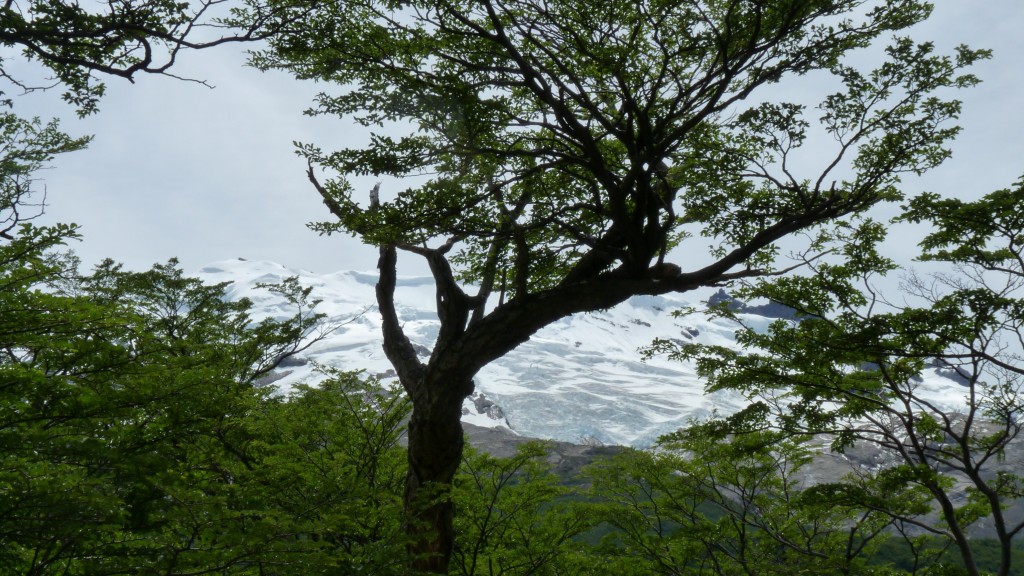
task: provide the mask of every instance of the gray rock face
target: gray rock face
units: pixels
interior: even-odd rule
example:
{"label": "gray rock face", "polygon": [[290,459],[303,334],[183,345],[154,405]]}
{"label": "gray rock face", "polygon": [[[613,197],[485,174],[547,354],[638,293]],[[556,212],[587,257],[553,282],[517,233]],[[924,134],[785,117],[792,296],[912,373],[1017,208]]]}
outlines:
{"label": "gray rock face", "polygon": [[[577,485],[585,482],[581,473],[584,466],[599,460],[610,457],[626,449],[620,446],[594,446],[555,441],[546,441],[548,446],[548,461],[553,470],[566,484]],[[497,458],[506,458],[515,455],[519,446],[536,439],[519,435],[505,428],[485,428],[466,423],[462,423],[470,445]]]}
{"label": "gray rock face", "polygon": [[473,399],[474,405],[478,413],[487,415],[490,419],[501,421],[505,421],[505,414],[501,407],[485,397],[484,393],[480,393],[477,397]]}
{"label": "gray rock face", "polygon": [[723,289],[722,288],[707,300],[708,305],[712,306],[724,304],[733,310],[749,314],[754,314],[769,318],[775,318],[792,320],[797,318],[798,314],[795,310],[777,302],[772,301],[766,304],[752,306],[734,298]]}

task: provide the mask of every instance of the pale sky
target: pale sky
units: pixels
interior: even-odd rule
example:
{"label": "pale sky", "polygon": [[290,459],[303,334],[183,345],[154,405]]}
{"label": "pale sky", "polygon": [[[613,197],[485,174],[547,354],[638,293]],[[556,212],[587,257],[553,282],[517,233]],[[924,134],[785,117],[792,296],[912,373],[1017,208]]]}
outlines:
{"label": "pale sky", "polygon": [[[42,176],[48,195],[47,221],[80,223],[85,240],[73,246],[88,267],[106,256],[125,263],[129,268],[140,269],[176,256],[190,272],[210,262],[230,258],[274,261],[289,267],[324,273],[342,269],[373,270],[377,252],[346,236],[320,237],[306,228],[306,223],[330,216],[305,178],[303,161],[294,154],[293,140],[315,143],[327,150],[361,142],[366,132],[337,118],[302,116],[316,92],[336,87],[298,82],[281,73],[262,73],[242,66],[245,57],[239,49],[231,47],[195,53],[178,65],[176,74],[208,80],[216,89],[162,77],[139,77],[135,85],[111,78],[99,114],[79,121],[55,92],[17,97],[14,109],[24,115],[61,116],[64,130],[73,135],[93,134],[95,138],[89,149],[58,158]],[[933,18],[912,33],[917,40],[932,40],[945,52],[960,43],[995,50],[994,57],[973,70],[985,83],[958,96],[964,101],[963,132],[954,147],[954,157],[924,178],[905,182],[908,196],[927,190],[968,199],[1011,184],[1024,173],[1024,38],[1024,3],[1019,0],[939,0]],[[403,273],[422,273],[424,268],[407,260]],[[897,251],[902,245],[897,237],[892,244]],[[373,182],[355,182],[368,188]]]}

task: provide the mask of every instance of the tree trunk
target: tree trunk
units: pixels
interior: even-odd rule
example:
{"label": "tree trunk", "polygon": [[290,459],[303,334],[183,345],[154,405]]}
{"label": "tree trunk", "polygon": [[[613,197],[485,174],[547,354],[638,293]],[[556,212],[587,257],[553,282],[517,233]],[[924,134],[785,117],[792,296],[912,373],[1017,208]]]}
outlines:
{"label": "tree trunk", "polygon": [[461,462],[464,441],[461,423],[461,410],[464,398],[473,392],[473,382],[450,382],[441,390],[422,381],[405,388],[419,393],[409,394],[413,399],[413,410],[408,427],[408,468],[405,491],[406,533],[410,540],[408,545],[413,573],[447,574],[454,543],[454,507],[451,498],[451,488],[455,474]]}

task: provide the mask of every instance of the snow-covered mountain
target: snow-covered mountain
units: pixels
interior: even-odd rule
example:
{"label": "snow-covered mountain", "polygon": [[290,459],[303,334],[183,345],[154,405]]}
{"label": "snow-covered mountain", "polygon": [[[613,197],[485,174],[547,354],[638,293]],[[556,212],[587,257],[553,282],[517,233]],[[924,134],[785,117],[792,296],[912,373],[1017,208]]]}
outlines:
{"label": "snow-covered mountain", "polygon": [[[566,318],[545,328],[520,347],[482,370],[475,379],[477,398],[466,399],[463,421],[482,426],[506,426],[525,436],[573,442],[647,446],[659,436],[685,425],[689,419],[736,411],[746,401],[740,394],[720,392],[707,394],[692,365],[660,358],[642,361],[638,350],[658,338],[733,346],[736,324],[695,314],[675,318],[672,312],[697,303],[690,294],[680,296],[636,297],[613,309]],[[317,364],[381,375],[394,374],[381,348],[381,321],[375,305],[376,272],[344,271],[326,275],[290,269],[271,262],[238,260],[211,263],[196,274],[207,283],[233,281],[227,292],[230,298],[249,297],[255,304],[255,317],[287,317],[295,313],[281,298],[256,287],[257,283],[275,283],[295,275],[303,286],[311,286],[313,298],[323,300],[317,309],[342,326],[282,370],[274,385],[284,392],[299,382],[314,383],[319,377],[313,366]],[[431,277],[399,277],[396,299],[406,332],[426,358],[439,330]],[[943,406],[961,405],[964,391],[954,380],[931,373],[920,386],[932,400]],[[766,326],[773,320],[750,313],[743,320],[755,326]]]}

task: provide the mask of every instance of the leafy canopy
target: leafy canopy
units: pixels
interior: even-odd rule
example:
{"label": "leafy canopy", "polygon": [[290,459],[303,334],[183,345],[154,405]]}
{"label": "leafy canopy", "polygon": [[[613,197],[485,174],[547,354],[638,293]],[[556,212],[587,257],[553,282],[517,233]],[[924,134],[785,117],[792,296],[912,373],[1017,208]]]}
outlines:
{"label": "leafy canopy", "polygon": [[[958,104],[931,95],[938,87],[971,85],[975,80],[959,70],[986,54],[961,47],[953,57],[935,55],[931,46],[896,37],[879,68],[867,74],[844,64],[847,53],[927,17],[929,6],[916,2],[881,2],[867,8],[861,1],[687,2],[492,1],[466,3],[431,1],[318,3],[300,30],[278,35],[254,61],[260,67],[289,69],[299,77],[330,81],[344,88],[323,93],[310,113],[348,117],[373,130],[369,145],[329,152],[307,143],[299,149],[311,163],[343,176],[317,186],[338,221],[315,225],[321,232],[347,231],[368,242],[423,253],[428,243],[458,249],[453,257],[462,279],[488,286],[499,282],[509,297],[522,296],[617,268],[638,275],[695,232],[714,239],[714,254],[734,265],[791,231],[898,196],[895,186],[901,172],[922,172],[947,157],[943,143],[957,131],[941,125],[959,112]],[[811,122],[803,104],[748,102],[755,91],[785,78],[817,71],[831,75],[843,88],[822,98],[818,122],[837,142],[834,161],[811,177],[795,175],[785,161],[804,141]],[[372,210],[349,185],[349,175],[393,176],[414,182]],[[283,3],[298,11],[305,3]]]}
{"label": "leafy canopy", "polygon": [[[254,3],[251,18],[227,23],[223,17],[239,11],[224,0],[202,0],[198,2],[180,2],[173,0],[135,0],[79,3],[56,0],[29,0],[24,2],[4,2],[0,9],[0,46],[19,50],[23,59],[38,63],[52,75],[40,84],[13,58],[10,50],[0,57],[0,96],[8,95],[12,89],[26,93],[62,86],[64,100],[76,107],[81,116],[96,112],[105,90],[102,77],[118,77],[133,81],[137,75],[150,73],[172,75],[170,71],[183,51],[203,49],[227,43],[261,40],[274,32],[267,26],[270,16]],[[14,100],[7,98],[0,103],[11,107]]]}
{"label": "leafy canopy", "polygon": [[[839,451],[866,445],[879,450],[891,463],[879,470],[854,476],[820,490],[855,505],[887,514],[911,533],[925,531],[956,547],[968,574],[980,574],[977,545],[968,531],[981,523],[990,524],[999,552],[995,574],[1013,574],[1012,549],[1024,530],[1018,511],[1024,496],[1019,460],[1024,400],[1024,247],[1019,206],[1024,199],[1024,185],[1019,181],[1014,187],[990,193],[977,200],[945,199],[929,192],[910,200],[899,220],[930,223],[934,228],[922,239],[920,260],[945,263],[947,270],[926,277],[906,270],[902,279],[903,303],[875,288],[878,276],[898,268],[878,252],[885,228],[871,222],[835,237],[833,247],[841,258],[807,263],[813,275],[760,280],[741,289],[746,296],[768,298],[795,308],[803,315],[798,321],[776,321],[767,330],[741,329],[738,338],[745,350],[695,344],[678,347],[667,341],[654,347],[697,363],[699,373],[708,379],[710,389],[740,390],[752,400],[750,406],[718,424],[732,430],[775,429],[786,433],[822,435]],[[927,378],[948,377],[962,386],[960,393],[939,395]],[[743,322],[733,311],[720,307],[715,313]]]}
{"label": "leafy canopy", "polygon": [[[571,314],[611,307],[634,295],[676,292],[779,272],[774,263],[777,242],[801,231],[811,234],[811,250],[823,249],[836,221],[901,197],[897,187],[902,174],[923,172],[945,159],[960,103],[936,95],[977,81],[963,70],[988,53],[960,47],[951,55],[936,54],[933,45],[895,36],[875,69],[866,72],[850,65],[850,55],[924,19],[931,8],[925,2],[885,0],[648,0],[636,2],[583,0],[376,0],[336,1],[273,0],[270,5],[285,18],[303,14],[301,26],[284,25],[252,62],[330,84],[309,113],[353,120],[370,131],[369,144],[328,152],[310,143],[298,147],[309,163],[308,176],[335,220],[313,226],[323,233],[346,232],[380,248],[377,300],[383,319],[384,349],[414,405],[409,427],[409,468],[406,502],[415,568],[431,573],[447,573],[455,546],[452,501],[446,497],[461,459],[462,439],[458,413],[478,371],[547,325]],[[425,258],[435,279],[440,327],[431,357],[424,362],[404,330],[394,298],[399,250]],[[800,102],[758,101],[768,86],[803,75],[820,77],[817,113]],[[807,143],[813,125],[833,140],[820,166],[797,170],[796,151]],[[363,200],[346,178],[367,175],[386,178]]]}

